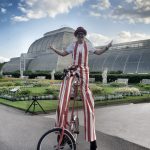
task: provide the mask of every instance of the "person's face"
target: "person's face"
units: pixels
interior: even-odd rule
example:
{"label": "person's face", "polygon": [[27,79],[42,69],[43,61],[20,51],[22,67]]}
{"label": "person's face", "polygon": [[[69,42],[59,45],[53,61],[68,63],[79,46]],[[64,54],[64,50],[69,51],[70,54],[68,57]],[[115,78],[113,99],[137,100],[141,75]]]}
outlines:
{"label": "person's face", "polygon": [[78,41],[82,42],[83,41],[85,36],[83,32],[78,32],[77,36],[76,36],[78,40]]}

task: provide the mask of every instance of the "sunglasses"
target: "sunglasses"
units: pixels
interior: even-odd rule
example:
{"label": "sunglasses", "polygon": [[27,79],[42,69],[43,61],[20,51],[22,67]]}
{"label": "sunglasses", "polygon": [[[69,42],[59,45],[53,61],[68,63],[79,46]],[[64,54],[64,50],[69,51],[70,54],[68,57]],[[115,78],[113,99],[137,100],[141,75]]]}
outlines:
{"label": "sunglasses", "polygon": [[84,37],[84,33],[82,32],[78,32],[77,35],[77,37]]}

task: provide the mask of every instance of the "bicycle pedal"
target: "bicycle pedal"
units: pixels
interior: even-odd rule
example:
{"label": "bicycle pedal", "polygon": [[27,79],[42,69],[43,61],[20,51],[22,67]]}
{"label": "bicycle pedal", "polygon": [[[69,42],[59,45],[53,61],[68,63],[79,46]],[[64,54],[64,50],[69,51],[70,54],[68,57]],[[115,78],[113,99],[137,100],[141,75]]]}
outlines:
{"label": "bicycle pedal", "polygon": [[79,131],[74,131],[75,134],[79,134]]}

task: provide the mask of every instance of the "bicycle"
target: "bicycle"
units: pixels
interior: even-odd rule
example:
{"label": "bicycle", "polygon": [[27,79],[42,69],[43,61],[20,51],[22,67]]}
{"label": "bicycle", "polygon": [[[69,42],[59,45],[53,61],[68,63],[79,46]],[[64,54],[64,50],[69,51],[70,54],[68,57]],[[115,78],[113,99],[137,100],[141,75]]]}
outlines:
{"label": "bicycle", "polygon": [[79,126],[78,109],[78,102],[77,104],[76,115],[74,109],[76,101],[77,103],[78,89],[79,84],[80,86],[80,81],[79,74],[75,71],[77,71],[77,66],[73,66],[75,65],[72,66],[67,69],[64,69],[64,74],[63,78],[71,76],[75,76],[73,83],[74,94],[73,103],[71,111],[70,121],[66,120],[66,125],[67,123],[68,128],[64,128],[55,127],[52,129],[48,131],[40,138],[37,146],[37,150],[67,150],[71,149],[72,150],[76,150],[77,139],[79,134]]}

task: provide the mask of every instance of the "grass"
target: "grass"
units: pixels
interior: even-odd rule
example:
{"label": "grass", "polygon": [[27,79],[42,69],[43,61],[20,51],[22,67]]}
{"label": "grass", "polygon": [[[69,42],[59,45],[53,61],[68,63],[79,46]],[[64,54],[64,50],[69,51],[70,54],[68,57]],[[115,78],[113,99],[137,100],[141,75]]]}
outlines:
{"label": "grass", "polygon": [[[149,95],[146,95],[142,96],[134,96],[126,97],[122,99],[107,100],[101,101],[95,101],[95,106],[115,105],[119,104],[130,103],[137,103],[146,102],[150,102],[150,98]],[[32,101],[17,101],[13,102],[8,100],[2,99],[0,99],[0,104],[2,104],[19,109],[20,109],[24,111],[28,108]],[[52,111],[56,110],[58,104],[58,100],[39,100],[38,102],[41,104],[45,111]],[[30,90],[32,94],[40,94],[44,93],[45,89],[50,88],[51,88],[54,90],[59,89],[59,87],[55,85],[51,85],[45,87],[43,86],[39,87],[23,88]],[[103,91],[100,95],[109,94],[113,93],[114,91],[117,87],[107,86],[103,86],[102,84],[98,83],[93,83],[95,84],[91,84],[91,86],[98,86],[102,87]],[[61,81],[59,81],[41,80],[40,82],[43,83],[56,83]],[[41,107],[36,106],[35,112],[39,112],[43,111],[39,108]],[[8,79],[8,81],[17,81],[21,82],[23,80],[17,79],[19,80],[15,79],[11,78],[13,79]],[[138,88],[142,89],[144,88],[137,86],[139,85],[132,85],[135,87],[139,87]],[[82,102],[80,101],[78,102],[80,107],[82,106]],[[7,79],[0,81],[2,83],[7,81]],[[37,80],[33,80],[29,79],[29,81],[35,81]],[[34,108],[31,108],[31,112],[33,109]],[[71,103],[72,105],[72,102]]]}
{"label": "grass", "polygon": [[[143,95],[145,96],[136,96],[132,97],[130,96],[123,99],[106,100],[104,101],[95,101],[95,105],[96,107],[98,106],[115,105],[129,103],[135,103],[150,102],[150,97],[147,95]],[[2,99],[0,99],[0,104],[2,104],[12,107],[26,111],[25,110],[28,108],[31,103],[31,101],[17,101],[13,102],[8,100]],[[58,101],[59,100],[39,100],[38,102],[41,104],[45,111],[55,111],[57,109]],[[36,106],[35,112],[41,112],[43,111],[39,108],[41,107]],[[79,101],[78,104],[79,107],[82,107],[82,101]],[[33,107],[32,109],[31,107],[30,111],[32,112]],[[70,104],[72,105],[72,100]]]}
{"label": "grass", "polygon": [[30,91],[32,92],[30,93],[36,93],[34,94],[40,93],[44,93],[45,89],[49,87],[32,87],[34,88],[30,87],[32,88],[23,88],[26,89]]}
{"label": "grass", "polygon": [[[3,99],[0,99],[0,104],[4,104],[8,106],[9,106],[23,110],[26,110],[30,105],[32,101],[13,101],[15,102]],[[38,101],[42,106],[44,109],[44,110],[48,111],[49,110],[53,110],[57,108],[57,106],[58,100],[40,100],[42,101]],[[35,111],[38,112],[42,110],[38,107],[36,107]]]}
{"label": "grass", "polygon": [[110,94],[112,94],[116,88],[117,87],[111,87],[105,86],[103,87],[105,92],[105,93]]}
{"label": "grass", "polygon": [[140,103],[146,103],[150,102],[150,97],[147,95],[143,95],[145,96],[136,96],[132,97],[134,96],[129,96],[122,99],[107,100],[103,101],[95,101],[95,106],[99,106],[112,105],[124,104],[131,103],[135,103],[133,104]]}
{"label": "grass", "polygon": [[[0,99],[0,104],[2,104],[12,107],[22,110],[23,110],[25,111],[30,105],[32,101],[13,101],[15,102],[3,99]],[[40,100],[38,101],[45,111],[53,111],[57,109],[58,104],[58,100]],[[39,112],[42,111],[40,107],[38,106],[36,106],[35,112]],[[82,106],[82,102],[80,100],[78,103],[79,106]],[[70,106],[72,106],[73,102],[72,104],[72,100],[70,103]],[[34,109],[31,107],[30,111],[31,111]]]}

